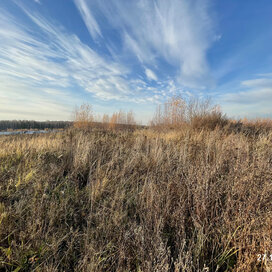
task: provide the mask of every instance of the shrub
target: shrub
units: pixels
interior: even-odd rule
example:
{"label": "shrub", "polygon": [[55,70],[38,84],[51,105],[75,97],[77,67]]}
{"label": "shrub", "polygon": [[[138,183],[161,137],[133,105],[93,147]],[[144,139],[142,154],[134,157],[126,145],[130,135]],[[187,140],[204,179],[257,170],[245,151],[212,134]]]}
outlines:
{"label": "shrub", "polygon": [[94,116],[91,105],[85,103],[80,106],[80,107],[75,109],[74,116],[74,127],[77,128],[86,129],[92,127],[94,122]]}
{"label": "shrub", "polygon": [[212,105],[209,99],[202,99],[194,98],[187,100],[177,96],[170,99],[163,104],[158,106],[155,114],[151,122],[151,126],[157,128],[172,129],[170,128],[179,129],[186,127],[196,128],[201,129],[214,129],[217,127],[221,127],[225,126],[228,122],[227,117],[223,115],[218,105]]}

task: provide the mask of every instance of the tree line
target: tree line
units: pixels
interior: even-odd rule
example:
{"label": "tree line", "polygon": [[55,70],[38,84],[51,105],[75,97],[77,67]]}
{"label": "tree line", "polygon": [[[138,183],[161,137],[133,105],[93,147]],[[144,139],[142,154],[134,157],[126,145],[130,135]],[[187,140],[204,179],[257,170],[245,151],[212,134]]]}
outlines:
{"label": "tree line", "polygon": [[41,130],[46,129],[59,129],[66,128],[72,125],[72,122],[68,121],[43,121],[25,120],[0,120],[0,131],[7,130],[12,130],[25,129],[29,130],[33,129],[37,129]]}

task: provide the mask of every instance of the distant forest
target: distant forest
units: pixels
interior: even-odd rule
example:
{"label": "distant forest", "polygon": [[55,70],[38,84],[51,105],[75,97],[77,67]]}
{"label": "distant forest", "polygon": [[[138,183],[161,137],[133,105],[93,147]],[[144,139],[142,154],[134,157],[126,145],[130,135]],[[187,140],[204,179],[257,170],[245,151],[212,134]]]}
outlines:
{"label": "distant forest", "polygon": [[73,123],[74,122],[64,121],[43,121],[15,120],[10,121],[8,120],[0,120],[0,131],[11,129],[13,130],[24,129],[29,129],[27,130],[34,129],[59,129],[68,127],[72,125]]}

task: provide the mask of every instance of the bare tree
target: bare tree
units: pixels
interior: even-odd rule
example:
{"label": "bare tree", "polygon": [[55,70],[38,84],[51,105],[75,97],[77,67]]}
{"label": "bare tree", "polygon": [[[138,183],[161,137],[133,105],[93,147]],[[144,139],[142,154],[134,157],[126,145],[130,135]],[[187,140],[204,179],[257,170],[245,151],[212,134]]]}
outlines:
{"label": "bare tree", "polygon": [[86,103],[85,103],[80,106],[80,107],[75,109],[74,116],[74,127],[79,128],[88,128],[92,126],[94,121],[94,117],[91,105]]}

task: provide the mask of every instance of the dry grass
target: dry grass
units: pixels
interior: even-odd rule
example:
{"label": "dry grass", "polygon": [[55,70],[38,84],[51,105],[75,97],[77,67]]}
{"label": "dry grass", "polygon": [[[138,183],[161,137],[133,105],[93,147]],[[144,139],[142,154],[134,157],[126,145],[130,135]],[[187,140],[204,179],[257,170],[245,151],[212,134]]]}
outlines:
{"label": "dry grass", "polygon": [[176,96],[171,98],[163,104],[158,106],[152,121],[150,125],[158,130],[180,129],[184,129],[189,127],[196,129],[209,129],[222,128],[228,124],[228,120],[226,116],[221,111],[220,107],[217,105],[213,105],[209,99],[200,99],[196,97],[191,98],[186,100],[180,96]]}
{"label": "dry grass", "polygon": [[115,130],[116,129],[135,129],[137,126],[134,115],[133,111],[125,112],[121,111],[113,113],[110,117],[108,114],[104,114],[102,117],[98,114],[94,114],[93,110],[91,105],[86,103],[75,109],[73,119],[73,127],[79,129],[89,130],[95,128]]}
{"label": "dry grass", "polygon": [[226,130],[196,130],[188,127],[184,130],[167,132],[149,130],[123,131],[111,131],[95,130],[87,132],[72,130],[56,134],[38,135],[0,136],[0,270],[5,271],[186,271],[270,271],[271,262],[257,262],[257,253],[272,253],[272,213],[272,188],[271,184],[272,148],[272,132],[264,133],[249,137],[242,133],[232,133]]}

